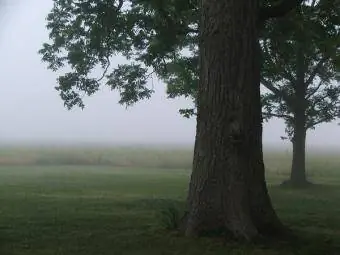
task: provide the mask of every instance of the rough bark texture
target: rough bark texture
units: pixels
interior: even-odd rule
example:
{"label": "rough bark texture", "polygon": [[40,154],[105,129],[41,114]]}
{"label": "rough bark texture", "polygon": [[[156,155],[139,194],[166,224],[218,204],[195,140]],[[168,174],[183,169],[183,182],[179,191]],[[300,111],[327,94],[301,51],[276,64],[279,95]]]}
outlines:
{"label": "rough bark texture", "polygon": [[240,0],[202,0],[202,9],[200,52],[200,82],[198,90],[197,122],[193,169],[188,196],[188,210],[183,225],[186,235],[193,236],[218,231],[224,231],[237,238],[252,239],[261,235],[272,235],[283,230],[282,226],[273,209],[267,190],[265,180],[262,147],[262,123],[260,99],[260,83],[259,50],[257,28],[258,1]]}

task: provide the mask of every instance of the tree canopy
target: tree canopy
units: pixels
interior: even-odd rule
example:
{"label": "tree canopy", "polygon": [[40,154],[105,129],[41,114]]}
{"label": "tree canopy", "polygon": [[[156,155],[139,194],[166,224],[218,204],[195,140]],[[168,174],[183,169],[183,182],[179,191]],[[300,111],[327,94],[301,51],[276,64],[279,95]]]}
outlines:
{"label": "tree canopy", "polygon": [[[171,95],[177,94],[179,88],[186,95],[192,94],[187,87],[191,85],[190,70],[184,70],[179,73],[180,66],[187,65],[197,74],[197,61],[185,57],[185,51],[197,51],[197,38],[198,2],[177,0],[167,1],[156,0],[152,1],[139,0],[135,1],[99,1],[55,0],[53,8],[47,18],[50,35],[51,43],[45,43],[40,51],[49,68],[55,71],[67,65],[73,70],[59,77],[57,89],[66,106],[70,109],[74,106],[85,107],[81,98],[85,95],[93,95],[99,88],[102,81],[111,88],[119,91],[121,96],[120,103],[128,106],[138,101],[150,97],[153,90],[147,86],[148,78],[154,73],[167,82],[174,83]],[[113,68],[109,65],[112,57],[121,55],[127,58],[130,62]],[[92,72],[99,64],[104,70],[102,77],[92,77]],[[186,86],[178,88],[178,82]],[[175,73],[179,77],[174,77]]]}
{"label": "tree canopy", "polygon": [[[296,105],[302,101],[306,118],[305,129],[313,129],[317,125],[324,122],[329,122],[340,117],[340,88],[339,84],[340,76],[339,72],[340,54],[340,5],[333,1],[321,1],[314,1],[310,4],[303,4],[299,9],[274,23],[268,22],[261,41],[263,52],[262,84],[270,91],[263,95],[263,113],[265,118],[277,117],[285,120],[287,134],[291,140],[294,132],[293,123]],[[302,94],[297,93],[300,87]]]}
{"label": "tree canopy", "polygon": [[[47,27],[50,32],[50,42],[44,43],[42,48],[39,52],[42,56],[43,61],[47,62],[49,68],[55,71],[67,66],[71,66],[71,70],[58,78],[58,84],[56,88],[65,104],[69,109],[75,106],[84,107],[82,97],[91,95],[98,91],[101,84],[106,84],[113,90],[119,91],[121,97],[119,103],[129,106],[141,100],[150,98],[153,92],[152,88],[148,86],[148,80],[154,73],[167,84],[167,93],[169,98],[184,96],[196,100],[198,76],[198,36],[199,4],[197,0],[148,0],[118,1],[74,0],[54,0],[54,6],[47,18]],[[303,0],[286,0],[279,2],[270,0],[262,1],[262,7],[260,11],[260,19],[261,23],[271,17],[281,16],[298,4]],[[112,59],[118,55],[126,57],[130,62],[129,64],[122,64],[115,67],[111,66]],[[188,117],[194,114],[197,109],[180,109],[181,113]],[[103,74],[99,77],[94,76],[93,72],[98,66],[102,66]]]}

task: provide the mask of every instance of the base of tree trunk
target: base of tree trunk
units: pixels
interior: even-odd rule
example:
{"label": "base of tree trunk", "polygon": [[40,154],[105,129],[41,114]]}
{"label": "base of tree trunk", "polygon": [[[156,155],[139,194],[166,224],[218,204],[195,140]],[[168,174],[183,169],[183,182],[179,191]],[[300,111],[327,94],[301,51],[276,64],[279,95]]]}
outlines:
{"label": "base of tree trunk", "polygon": [[315,184],[313,184],[313,183],[307,180],[304,180],[294,181],[290,179],[288,180],[283,181],[280,185],[281,187],[296,188],[307,188]]}
{"label": "base of tree trunk", "polygon": [[[254,186],[248,198],[249,203],[246,203],[234,193],[228,194],[230,192],[224,193],[225,201],[221,203],[221,199],[217,200],[212,200],[218,202],[214,205],[211,200],[202,200],[185,213],[180,223],[181,232],[186,236],[191,237],[205,236],[206,237],[222,237],[230,241],[261,242],[270,239],[283,239],[291,235],[291,231],[282,224],[272,207],[268,194],[264,190],[257,190]],[[209,197],[218,197],[218,193],[214,194],[208,193]],[[232,206],[227,202],[233,201]],[[199,195],[204,195],[203,191]]]}
{"label": "base of tree trunk", "polygon": [[198,231],[188,231],[188,213],[186,212],[179,224],[179,230],[180,234],[189,237],[201,237],[218,238],[222,238],[228,242],[239,242],[262,243],[271,242],[274,240],[279,240],[283,241],[286,240],[290,240],[294,234],[290,229],[284,226],[279,222],[270,226],[261,229],[255,228],[251,231],[244,229],[243,230],[239,229],[237,230],[224,225],[225,224],[220,224],[214,228],[210,229],[209,227],[206,229]]}

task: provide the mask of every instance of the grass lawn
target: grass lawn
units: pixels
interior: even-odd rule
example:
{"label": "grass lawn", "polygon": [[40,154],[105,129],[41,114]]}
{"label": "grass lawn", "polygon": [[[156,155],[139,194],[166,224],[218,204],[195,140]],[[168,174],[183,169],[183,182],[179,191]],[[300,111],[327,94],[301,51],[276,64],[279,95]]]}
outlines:
{"label": "grass lawn", "polygon": [[[161,211],[169,207],[169,203],[182,204],[185,198],[189,175],[190,153],[185,154],[188,158],[183,157],[183,152],[171,152],[165,157],[166,152],[149,153],[146,160],[142,158],[143,152],[135,153],[133,162],[133,153],[120,152],[127,166],[116,166],[112,163],[82,166],[76,164],[64,166],[60,156],[53,165],[53,152],[49,153],[49,164],[36,162],[25,152],[26,158],[31,158],[31,164],[25,164],[23,151],[10,152],[3,149],[0,153],[0,255],[112,255],[125,254],[129,255],[160,254],[257,254],[261,255],[288,254],[334,255],[339,253],[331,253],[330,249],[336,249],[340,242],[340,158],[332,155],[311,156],[308,161],[309,173],[313,181],[322,184],[306,190],[295,190],[279,188],[277,184],[286,178],[290,157],[283,153],[277,154],[272,153],[266,156],[267,174],[272,200],[279,215],[285,224],[293,228],[303,240],[299,241],[294,244],[283,243],[268,246],[260,245],[255,246],[226,243],[222,240],[204,238],[196,239],[185,238],[165,229]],[[16,154],[18,159],[22,159],[18,164],[8,163],[10,157]],[[105,152],[106,159],[110,156],[112,152]],[[90,161],[89,155],[85,153],[86,159]],[[132,167],[136,163],[143,167]],[[38,158],[38,152],[31,152]],[[4,163],[1,167],[1,155]],[[171,166],[171,157],[175,162]],[[117,160],[123,160],[117,156]]]}

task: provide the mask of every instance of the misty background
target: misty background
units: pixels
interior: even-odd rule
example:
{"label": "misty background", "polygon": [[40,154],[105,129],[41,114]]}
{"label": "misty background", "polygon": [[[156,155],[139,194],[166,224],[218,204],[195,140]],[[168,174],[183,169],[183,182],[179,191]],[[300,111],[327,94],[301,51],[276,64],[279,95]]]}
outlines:
{"label": "misty background", "polygon": [[[63,103],[55,89],[57,74],[47,69],[46,64],[41,62],[41,56],[37,53],[43,43],[48,40],[48,33],[45,19],[53,4],[53,0],[1,0],[4,5],[0,9],[0,103],[0,145],[19,144],[109,144],[117,145],[126,144],[173,144],[192,145],[195,137],[195,119],[185,119],[177,112],[181,108],[186,108],[192,105],[191,101],[183,98],[177,99],[167,99],[165,85],[156,78],[150,84],[156,91],[151,100],[141,102],[127,109],[118,104],[119,94],[104,87],[99,93],[85,100],[86,108],[83,110],[76,108],[70,111],[63,107]],[[315,131],[309,131],[307,137],[307,146],[312,147],[324,147],[339,148],[340,130],[336,122],[319,125]],[[264,125],[264,144],[268,146],[290,146],[289,142],[280,140],[280,136],[285,136],[284,129],[284,123],[280,120],[274,119]],[[114,64],[118,64],[122,59],[118,58]]]}

